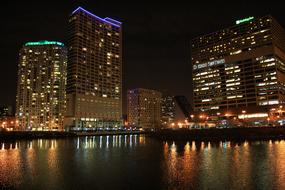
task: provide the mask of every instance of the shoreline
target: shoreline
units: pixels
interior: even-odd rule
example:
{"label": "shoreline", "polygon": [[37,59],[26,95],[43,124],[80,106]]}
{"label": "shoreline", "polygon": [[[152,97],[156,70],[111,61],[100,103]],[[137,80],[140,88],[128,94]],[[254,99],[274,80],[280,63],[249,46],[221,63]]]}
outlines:
{"label": "shoreline", "polygon": [[8,132],[0,132],[0,141],[3,140],[23,140],[42,139],[54,139],[73,138],[77,137],[94,136],[98,136],[117,135],[130,135],[141,134],[145,134],[145,132],[137,131],[109,131],[89,132],[75,132],[55,131],[10,131]]}
{"label": "shoreline", "polygon": [[250,140],[254,141],[265,140],[280,140],[285,139],[285,127],[265,127],[261,128],[255,127],[251,127],[249,128],[229,128],[219,129],[215,128],[205,129],[163,129],[157,130],[153,132],[139,131],[106,131],[86,132],[82,132],[46,131],[18,131],[0,132],[0,141],[13,140],[21,140],[44,139],[61,139],[66,138],[85,137],[89,136],[126,135],[136,135],[145,134],[149,137],[165,141],[230,141],[241,141]]}
{"label": "shoreline", "polygon": [[149,136],[165,141],[170,141],[168,140],[175,141],[243,141],[248,140],[252,141],[269,140],[280,140],[285,139],[285,127],[265,127],[261,128],[255,127],[249,128],[229,128],[219,129],[215,128],[205,129],[165,129],[159,130],[150,134]]}

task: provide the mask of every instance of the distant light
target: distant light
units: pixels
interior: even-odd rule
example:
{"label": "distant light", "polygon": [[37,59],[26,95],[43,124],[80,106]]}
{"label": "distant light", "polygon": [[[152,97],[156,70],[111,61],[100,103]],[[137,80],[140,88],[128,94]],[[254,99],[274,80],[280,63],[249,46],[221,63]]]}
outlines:
{"label": "distant light", "polygon": [[43,45],[55,45],[64,46],[64,44],[60,42],[54,41],[39,41],[37,42],[28,42],[24,45],[27,46]]}
{"label": "distant light", "polygon": [[255,18],[252,16],[250,17],[249,17],[242,19],[236,21],[236,23],[237,25],[245,22],[249,22],[251,20]]}
{"label": "distant light", "polygon": [[268,117],[268,113],[254,113],[252,114],[246,114],[238,115],[239,120],[240,119],[251,118],[259,118]]}

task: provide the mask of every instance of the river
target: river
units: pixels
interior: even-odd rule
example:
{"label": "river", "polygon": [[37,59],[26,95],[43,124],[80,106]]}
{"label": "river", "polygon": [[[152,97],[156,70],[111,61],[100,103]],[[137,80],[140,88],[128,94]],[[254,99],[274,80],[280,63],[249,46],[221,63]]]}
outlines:
{"label": "river", "polygon": [[52,140],[48,139],[26,140],[11,142],[0,142],[0,188],[6,189],[100,189],[200,189],[285,189],[285,141],[224,142],[167,142],[140,135],[118,135],[116,136],[102,136],[58,139]]}

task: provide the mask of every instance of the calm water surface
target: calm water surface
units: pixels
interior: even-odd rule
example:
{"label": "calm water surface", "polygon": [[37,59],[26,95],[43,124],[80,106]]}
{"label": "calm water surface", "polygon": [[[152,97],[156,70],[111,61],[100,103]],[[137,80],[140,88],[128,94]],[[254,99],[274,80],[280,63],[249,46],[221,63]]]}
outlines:
{"label": "calm water surface", "polygon": [[138,135],[117,135],[119,136],[85,137],[72,139],[19,141],[13,142],[0,142],[0,187],[10,189],[135,189],[244,189],[285,189],[285,141],[239,142],[241,143],[229,142],[165,142]]}

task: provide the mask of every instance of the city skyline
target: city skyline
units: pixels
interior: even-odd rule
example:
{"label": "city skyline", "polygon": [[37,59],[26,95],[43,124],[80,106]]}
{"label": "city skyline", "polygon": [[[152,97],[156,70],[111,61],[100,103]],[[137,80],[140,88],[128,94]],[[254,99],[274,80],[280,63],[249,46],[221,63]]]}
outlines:
{"label": "city skyline", "polygon": [[[258,17],[263,15],[270,14],[284,26],[284,19],[281,15],[281,9],[277,6],[269,9],[265,6],[258,9],[252,9],[255,5],[242,3],[235,6],[236,10],[223,10],[229,5],[225,4],[216,10],[211,10],[209,5],[204,7],[213,17],[205,16],[195,10],[195,7],[202,7],[202,5],[196,4],[189,7],[188,6],[165,4],[161,6],[157,4],[148,5],[144,4],[137,5],[133,4],[126,4],[122,5],[116,4],[106,4],[98,2],[98,4],[78,2],[66,5],[63,4],[48,4],[45,9],[39,9],[43,5],[36,3],[32,5],[25,4],[21,4],[21,10],[17,10],[18,14],[5,19],[4,24],[4,31],[7,35],[3,42],[3,60],[6,70],[1,76],[1,86],[6,89],[6,92],[1,94],[0,104],[10,104],[15,105],[14,98],[10,98],[16,95],[16,78],[18,59],[18,52],[22,45],[29,41],[50,40],[54,40],[66,42],[67,24],[67,19],[71,11],[80,6],[98,14],[104,16],[109,16],[123,22],[125,34],[124,33],[123,78],[123,96],[126,97],[126,90],[138,87],[149,88],[159,90],[167,89],[173,95],[181,94],[185,95],[191,100],[190,96],[192,92],[191,83],[191,78],[190,41],[192,38],[230,26],[234,25],[235,20],[250,16]],[[47,10],[57,5],[57,9],[53,10],[53,15]],[[219,15],[213,15],[219,10],[225,11]],[[23,22],[14,28],[13,22]],[[13,6],[8,4],[7,9]],[[122,104],[126,107],[126,101]],[[21,36],[16,39],[15,36]],[[243,13],[239,12],[243,9]],[[22,18],[18,18],[21,14]],[[227,14],[227,18],[223,17]]]}
{"label": "city skyline", "polygon": [[284,165],[285,161],[285,20],[283,7],[274,1],[266,2],[235,1],[221,2],[191,1],[187,3],[169,2],[126,2],[70,0],[52,1],[27,1],[5,3],[0,13],[2,34],[1,42],[0,103],[0,189],[135,189],[285,189]]}

